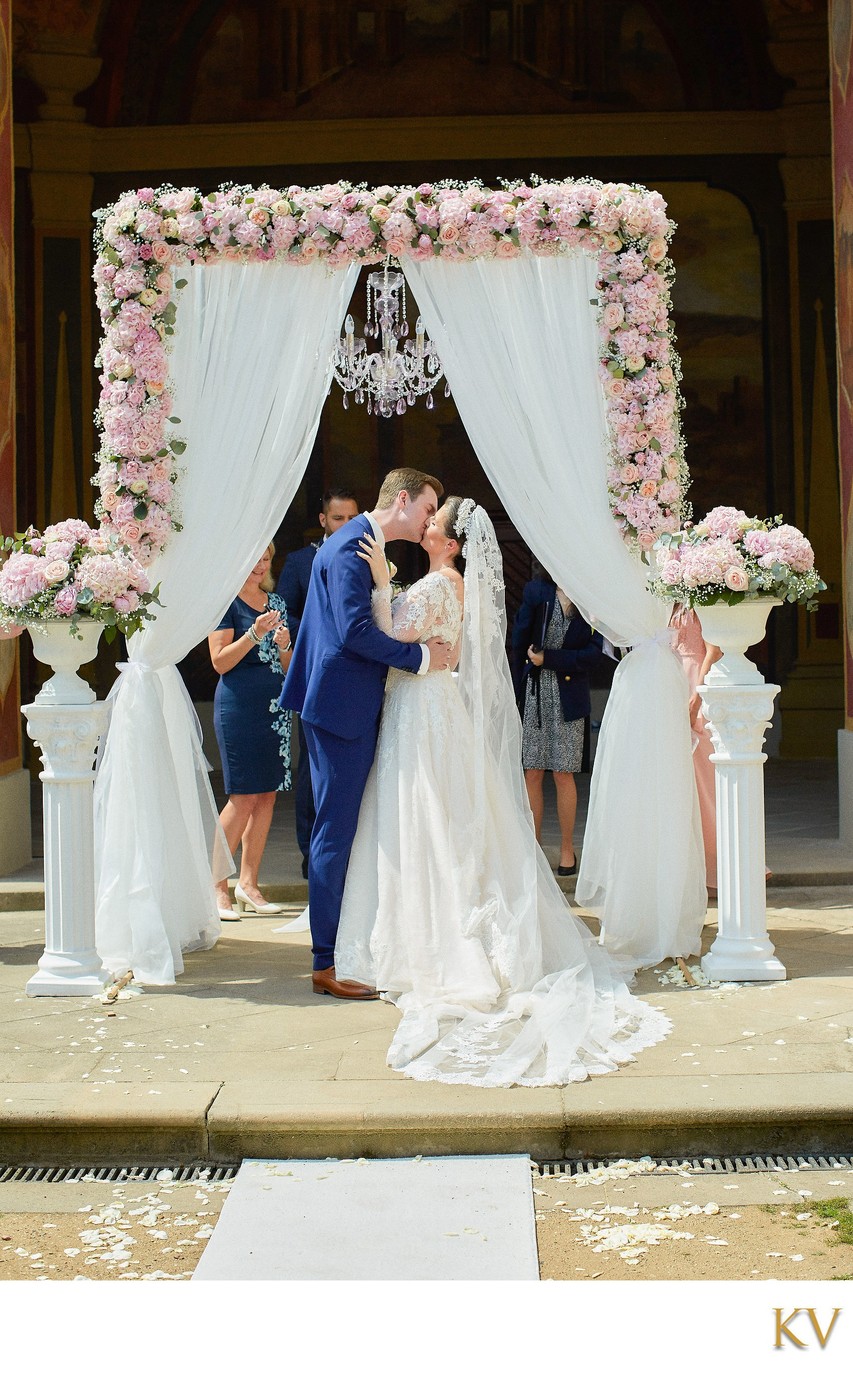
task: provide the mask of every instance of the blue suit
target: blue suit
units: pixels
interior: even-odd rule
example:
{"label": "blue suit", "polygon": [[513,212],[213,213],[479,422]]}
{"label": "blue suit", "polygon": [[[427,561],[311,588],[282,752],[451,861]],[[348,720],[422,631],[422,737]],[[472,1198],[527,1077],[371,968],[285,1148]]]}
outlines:
{"label": "blue suit", "polygon": [[359,515],[323,543],[314,558],[308,596],[279,705],[300,712],[310,757],[316,812],[309,857],[309,901],[315,971],[332,967],[345,879],[362,796],[375,751],[388,666],[417,673],[424,657],[420,645],[395,641],[376,628],[371,611],[372,576],[368,564],[358,556],[358,540],[373,531],[368,518]]}
{"label": "blue suit", "polygon": [[287,608],[287,620],[291,638],[295,642],[306,602],[314,559],[322,541],[318,541],[288,554],[275,591],[283,598]]}
{"label": "blue suit", "polygon": [[[283,599],[287,608],[287,621],[292,643],[295,644],[306,601],[314,558],[321,542],[317,541],[288,555],[275,590]],[[302,857],[303,875],[307,875],[307,868],[311,836],[315,815],[314,801],[311,782],[308,747],[300,717],[294,713],[294,720],[298,731],[299,749],[294,792],[295,817],[297,841]]]}

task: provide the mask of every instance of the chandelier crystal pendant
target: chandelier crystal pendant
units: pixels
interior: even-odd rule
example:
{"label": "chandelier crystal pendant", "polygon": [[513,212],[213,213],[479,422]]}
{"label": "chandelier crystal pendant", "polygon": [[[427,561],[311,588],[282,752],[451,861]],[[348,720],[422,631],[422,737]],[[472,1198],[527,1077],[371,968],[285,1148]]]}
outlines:
{"label": "chandelier crystal pendant", "polygon": [[[387,259],[382,270],[370,273],[367,282],[367,318],[364,336],[381,339],[379,349],[369,352],[365,338],[356,337],[353,315],[346,315],[343,335],[336,343],[332,359],[334,379],[343,390],[343,406],[348,409],[348,396],[352,393],[357,404],[366,402],[368,413],[388,417],[395,413],[401,415],[422,396],[426,396],[426,408],[434,407],[433,390],[443,375],[442,364],[434,345],[426,336],[421,317],[417,319],[414,339],[407,339],[409,327],[406,315],[406,287],[403,272],[391,268],[391,260]],[[445,396],[450,396],[449,386],[445,383]]]}

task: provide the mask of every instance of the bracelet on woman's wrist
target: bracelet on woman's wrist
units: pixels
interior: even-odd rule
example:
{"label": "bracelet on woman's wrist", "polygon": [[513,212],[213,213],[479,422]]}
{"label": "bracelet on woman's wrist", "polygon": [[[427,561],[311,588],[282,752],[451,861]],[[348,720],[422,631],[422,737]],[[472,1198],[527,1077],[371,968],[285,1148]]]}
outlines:
{"label": "bracelet on woman's wrist", "polygon": [[256,646],[260,645],[262,638],[257,633],[253,625],[247,629],[246,634],[252,643]]}

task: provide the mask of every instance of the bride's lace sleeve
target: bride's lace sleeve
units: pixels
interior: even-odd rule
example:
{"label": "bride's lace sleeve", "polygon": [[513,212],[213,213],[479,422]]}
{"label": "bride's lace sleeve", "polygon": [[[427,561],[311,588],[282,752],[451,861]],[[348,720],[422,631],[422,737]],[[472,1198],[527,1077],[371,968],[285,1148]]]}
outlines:
{"label": "bride's lace sleeve", "polygon": [[373,618],[379,628],[400,642],[424,642],[434,635],[446,636],[453,645],[458,637],[461,614],[456,595],[448,579],[443,576],[428,575],[390,601],[390,589],[374,589],[371,595]]}
{"label": "bride's lace sleeve", "polygon": [[391,588],[388,586],[383,588],[373,588],[371,595],[372,614],[376,626],[387,635],[394,636],[391,606]]}

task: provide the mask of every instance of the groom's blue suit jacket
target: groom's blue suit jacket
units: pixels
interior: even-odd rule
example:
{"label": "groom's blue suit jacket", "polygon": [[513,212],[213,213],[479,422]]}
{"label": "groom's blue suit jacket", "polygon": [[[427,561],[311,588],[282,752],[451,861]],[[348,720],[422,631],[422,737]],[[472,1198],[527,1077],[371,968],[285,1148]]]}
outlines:
{"label": "groom's blue suit jacket", "polygon": [[352,739],[374,730],[382,705],[387,666],[417,673],[424,659],[420,645],[399,642],[381,632],[374,623],[371,606],[372,576],[368,563],[358,556],[358,540],[373,532],[369,520],[362,515],[348,522],[321,544],[314,559],[305,607],[295,647],[280,698],[280,706],[298,711],[304,722],[346,739]]}

